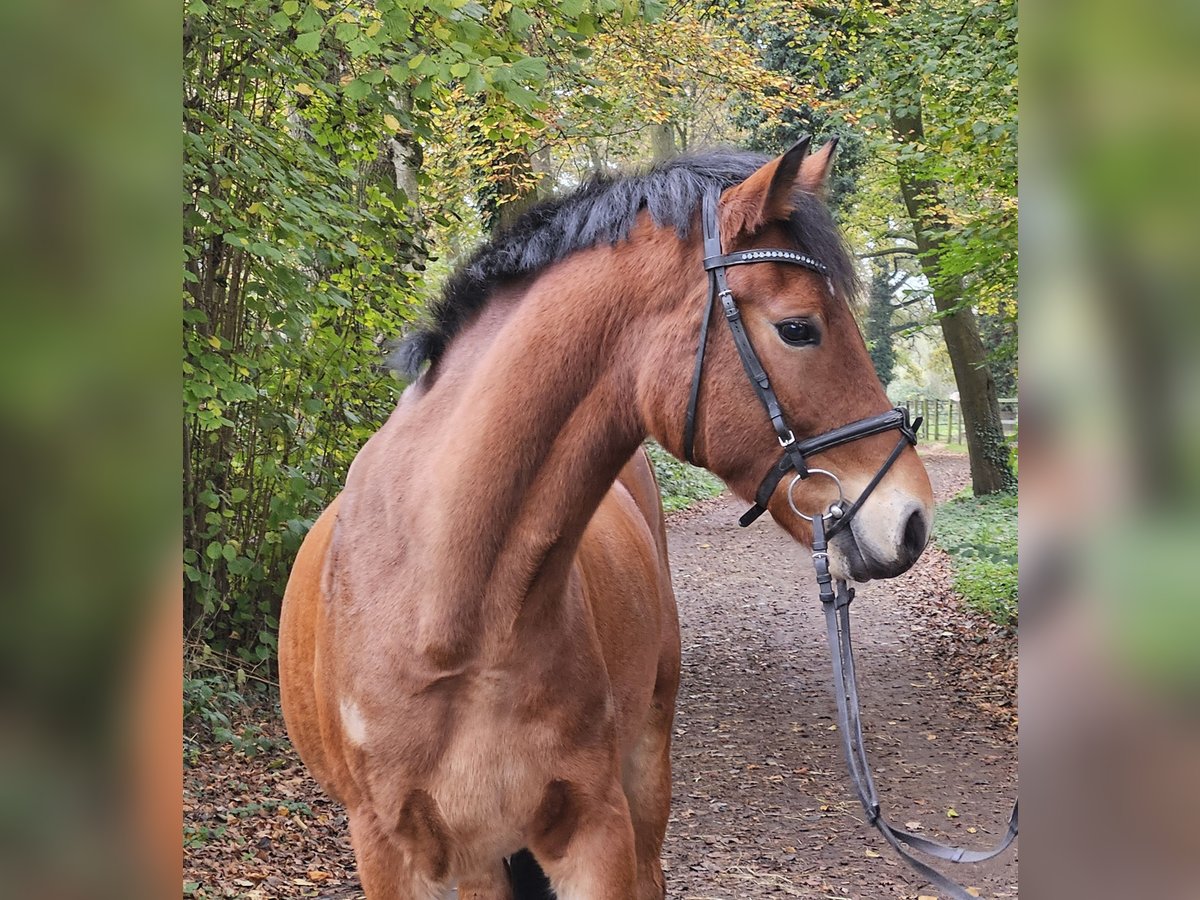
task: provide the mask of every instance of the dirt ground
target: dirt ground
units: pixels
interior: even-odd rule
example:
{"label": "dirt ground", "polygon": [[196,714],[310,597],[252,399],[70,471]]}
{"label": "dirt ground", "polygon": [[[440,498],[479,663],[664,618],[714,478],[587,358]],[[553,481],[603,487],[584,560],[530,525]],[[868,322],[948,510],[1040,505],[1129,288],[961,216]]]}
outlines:
{"label": "dirt ground", "polygon": [[[799,548],[766,519],[744,530],[736,525],[743,505],[724,495],[670,517],[670,556],[683,629],[683,672],[674,739],[674,801],[664,854],[669,897],[681,900],[735,900],[771,897],[868,900],[937,895],[901,862],[865,820],[849,786],[838,742],[823,619],[809,562]],[[1002,833],[1016,788],[1016,638],[957,607],[946,556],[932,547],[905,577],[859,588],[853,618],[866,739],[885,813],[898,825],[959,844],[989,846]],[[195,897],[360,897],[342,809],[322,795],[290,749],[277,716],[259,717],[258,752],[250,758],[225,746],[202,746],[185,775],[185,894]],[[941,868],[985,897],[1017,897],[1017,853],[1011,849],[997,860],[978,865]],[[939,501],[956,493],[969,480],[965,456],[927,451],[926,461]]]}
{"label": "dirt ground", "polygon": [[[808,556],[780,531],[763,520],[744,530],[735,523],[744,506],[725,496],[674,516],[670,529],[671,562],[683,629],[683,678],[677,713],[673,811],[665,850],[669,895],[687,900],[774,897],[884,899],[933,894],[867,823],[849,785],[839,743],[823,617]],[[1003,832],[1016,787],[1015,638],[959,610],[951,592],[948,559],[932,547],[905,577],[859,587],[852,614],[866,740],[885,814],[898,825],[959,844],[988,846]],[[948,873],[990,897],[1017,897],[1016,851],[1011,850],[994,861]],[[969,480],[965,456],[926,454],[926,463],[940,501],[958,492]]]}

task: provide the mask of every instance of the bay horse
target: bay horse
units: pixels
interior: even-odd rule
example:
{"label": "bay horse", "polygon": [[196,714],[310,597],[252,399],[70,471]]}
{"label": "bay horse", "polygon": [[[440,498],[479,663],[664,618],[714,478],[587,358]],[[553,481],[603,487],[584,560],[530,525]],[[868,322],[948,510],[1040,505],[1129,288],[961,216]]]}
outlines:
{"label": "bay horse", "polygon": [[[699,228],[702,199],[715,210],[725,253],[783,246],[822,261],[822,272],[772,261],[730,269],[727,285],[738,296],[744,328],[797,435],[815,435],[889,408],[851,311],[856,271],[822,198],[834,143],[810,155],[806,140],[774,160],[734,150],[682,157],[639,175],[589,182],[568,197],[540,204],[484,246],[453,276],[432,312],[433,323],[403,346],[411,370],[428,365],[404,391],[393,414],[356,456],[342,492],[311,529],[297,557],[284,598],[279,647],[282,706],[291,739],[314,777],[346,807],[363,888],[370,900],[433,900],[456,889],[463,900],[513,900],[507,859],[533,856],[561,900],[662,900],[665,888],[660,859],[670,804],[670,742],[680,667],[680,639],[658,486],[641,445],[649,434],[677,457],[685,452],[749,499],[781,452],[728,332],[700,327],[706,282]],[[874,434],[821,451],[821,466],[836,472],[848,495],[870,492],[850,525],[829,541],[834,576],[862,580],[896,575],[911,566],[925,545],[933,509],[929,480],[910,445],[892,451],[892,435]],[[794,503],[815,510],[831,502],[831,481],[813,477],[763,500],[776,522],[802,544],[811,542],[811,527]],[[707,363],[692,362],[700,333]],[[891,469],[869,483],[891,450]],[[701,403],[687,403],[694,374]]]}

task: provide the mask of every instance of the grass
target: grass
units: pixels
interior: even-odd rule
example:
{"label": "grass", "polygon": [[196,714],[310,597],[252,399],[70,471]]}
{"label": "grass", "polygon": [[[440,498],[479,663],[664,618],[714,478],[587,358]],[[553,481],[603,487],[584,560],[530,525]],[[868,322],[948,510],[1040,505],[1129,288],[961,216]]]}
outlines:
{"label": "grass", "polygon": [[655,442],[648,441],[644,445],[658,480],[665,510],[670,512],[686,508],[696,502],[716,496],[724,488],[720,480],[706,471],[689,465],[674,458]]}
{"label": "grass", "polygon": [[935,522],[934,537],[937,544],[951,556],[954,573],[955,588],[969,606],[981,612],[998,624],[1012,626],[1018,622],[1017,498],[1012,492],[975,497],[968,490],[939,507]]}

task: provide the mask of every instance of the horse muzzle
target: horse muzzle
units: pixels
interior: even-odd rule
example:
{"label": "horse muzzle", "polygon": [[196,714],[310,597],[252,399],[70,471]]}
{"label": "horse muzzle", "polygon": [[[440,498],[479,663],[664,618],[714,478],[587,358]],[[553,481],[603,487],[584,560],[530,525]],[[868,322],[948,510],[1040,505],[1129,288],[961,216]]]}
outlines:
{"label": "horse muzzle", "polygon": [[897,576],[910,569],[927,546],[932,518],[931,510],[919,500],[896,493],[887,498],[872,498],[846,526],[830,538],[829,547],[830,570],[834,577],[860,582]]}

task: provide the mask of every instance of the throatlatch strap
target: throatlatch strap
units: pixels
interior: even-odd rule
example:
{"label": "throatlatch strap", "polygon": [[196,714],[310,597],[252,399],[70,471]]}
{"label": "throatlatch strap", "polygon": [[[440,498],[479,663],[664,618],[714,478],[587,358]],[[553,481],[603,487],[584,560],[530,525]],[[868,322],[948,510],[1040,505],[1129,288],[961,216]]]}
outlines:
{"label": "throatlatch strap", "polygon": [[[707,340],[714,302],[718,292],[716,273],[709,269],[709,285],[702,318],[684,429],[684,454],[687,461],[695,466],[694,449],[695,426]],[[721,244],[717,222],[717,195],[708,191],[702,198],[702,228],[705,259],[721,254]]]}
{"label": "throatlatch strap", "polygon": [[697,465],[694,455],[695,422],[701,383],[701,378],[715,292],[710,284],[701,322],[700,333],[684,429],[684,452],[686,461],[693,465]]}
{"label": "throatlatch strap", "polygon": [[973,863],[993,858],[1008,848],[1018,834],[1018,806],[1014,803],[1005,836],[992,848],[984,851],[949,846],[892,826],[882,814],[878,796],[869,767],[862,730],[848,608],[855,592],[840,579],[834,592],[828,566],[826,535],[822,516],[815,516],[813,523],[813,556],[820,596],[825,613],[842,745],[852,784],[869,820],[903,859],[932,884],[956,900],[971,900],[972,896],[961,886],[912,854],[909,848],[952,863]]}

